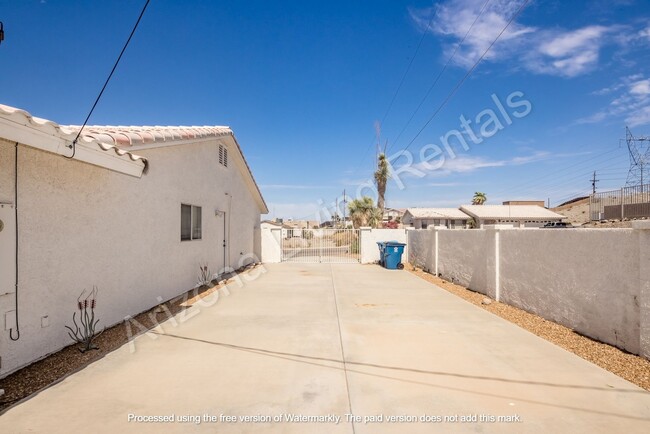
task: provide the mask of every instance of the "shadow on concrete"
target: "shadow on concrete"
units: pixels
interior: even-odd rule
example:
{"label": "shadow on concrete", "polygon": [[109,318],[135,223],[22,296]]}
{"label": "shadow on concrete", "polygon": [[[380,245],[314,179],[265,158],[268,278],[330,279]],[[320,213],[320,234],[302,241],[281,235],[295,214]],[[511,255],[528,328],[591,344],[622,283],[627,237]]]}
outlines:
{"label": "shadow on concrete", "polygon": [[[646,391],[641,389],[623,389],[610,387],[608,388],[593,386],[561,384],[483,376],[437,371],[433,371],[375,364],[304,355],[236,345],[151,331],[160,336],[197,342],[245,352],[328,368],[353,373],[408,383],[495,398],[510,399],[533,404],[602,415],[642,421],[650,421],[650,417],[620,414],[611,412],[526,399],[519,397],[478,391],[407,379],[357,370],[349,369],[349,365],[415,373],[435,376],[452,377],[482,381],[494,381],[506,383],[569,389],[584,389],[602,392],[609,392],[643,394],[650,394]],[[330,362],[340,364],[340,368],[317,362]]]}

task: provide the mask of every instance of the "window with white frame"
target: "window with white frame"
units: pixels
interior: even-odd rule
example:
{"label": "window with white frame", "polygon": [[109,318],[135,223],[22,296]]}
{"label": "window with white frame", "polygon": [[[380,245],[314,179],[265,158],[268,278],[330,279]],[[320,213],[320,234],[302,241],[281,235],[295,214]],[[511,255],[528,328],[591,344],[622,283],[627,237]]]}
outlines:
{"label": "window with white frame", "polygon": [[220,144],[219,147],[219,164],[223,165],[225,167],[229,166],[228,165],[228,150],[224,145]]}
{"label": "window with white frame", "polygon": [[198,206],[183,204],[181,204],[181,241],[194,240],[199,240],[202,236],[202,208]]}

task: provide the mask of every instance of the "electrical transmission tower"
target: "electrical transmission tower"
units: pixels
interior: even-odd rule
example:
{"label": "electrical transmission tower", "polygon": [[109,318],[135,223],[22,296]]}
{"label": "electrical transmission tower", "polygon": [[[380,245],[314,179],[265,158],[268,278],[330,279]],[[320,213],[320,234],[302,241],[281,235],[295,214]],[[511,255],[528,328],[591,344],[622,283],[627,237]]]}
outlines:
{"label": "electrical transmission tower", "polygon": [[630,166],[626,182],[626,186],[634,186],[643,185],[644,182],[648,182],[647,166],[650,165],[650,137],[635,137],[627,126],[626,128],[626,141],[630,158]]}

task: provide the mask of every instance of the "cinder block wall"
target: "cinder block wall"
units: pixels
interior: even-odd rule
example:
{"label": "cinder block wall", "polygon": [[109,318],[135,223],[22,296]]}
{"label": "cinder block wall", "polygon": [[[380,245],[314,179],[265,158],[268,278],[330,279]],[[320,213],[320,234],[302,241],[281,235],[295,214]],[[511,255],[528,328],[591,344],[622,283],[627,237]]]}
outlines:
{"label": "cinder block wall", "polygon": [[569,229],[511,230],[491,228],[480,230],[421,230],[409,231],[408,238],[410,262],[446,279],[571,328],[580,333],[650,359],[650,230],[650,222],[635,222],[635,229]]}

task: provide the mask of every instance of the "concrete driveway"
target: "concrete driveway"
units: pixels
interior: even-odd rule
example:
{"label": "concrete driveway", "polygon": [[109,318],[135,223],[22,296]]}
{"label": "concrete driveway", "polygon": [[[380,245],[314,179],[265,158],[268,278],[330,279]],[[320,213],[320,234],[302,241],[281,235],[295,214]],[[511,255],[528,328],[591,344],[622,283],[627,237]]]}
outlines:
{"label": "concrete driveway", "polygon": [[[0,433],[74,433],[289,432],[358,433],[455,431],[482,432],[650,432],[650,393],[404,271],[388,271],[377,266],[301,264],[265,264],[265,273],[224,290],[161,325],[154,334],[145,335],[0,416]],[[162,420],[162,416],[173,417],[173,422]]]}

